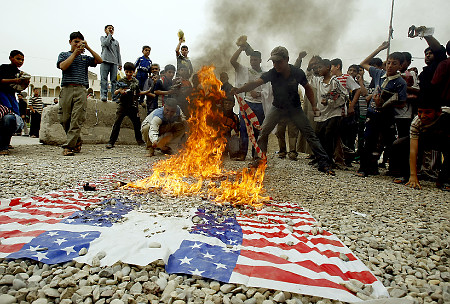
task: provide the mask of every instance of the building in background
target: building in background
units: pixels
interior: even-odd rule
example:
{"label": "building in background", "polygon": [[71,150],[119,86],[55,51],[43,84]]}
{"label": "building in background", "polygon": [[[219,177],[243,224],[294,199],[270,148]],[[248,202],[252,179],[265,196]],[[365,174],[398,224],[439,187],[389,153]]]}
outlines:
{"label": "building in background", "polygon": [[[30,84],[26,90],[28,96],[33,96],[32,91],[36,88],[40,90],[40,94],[45,105],[52,105],[55,97],[59,99],[59,97],[61,90],[61,78],[57,77],[36,76],[32,76],[30,80]],[[88,94],[88,98],[100,99],[100,80],[97,79],[97,74],[96,74],[88,70],[89,83]]]}

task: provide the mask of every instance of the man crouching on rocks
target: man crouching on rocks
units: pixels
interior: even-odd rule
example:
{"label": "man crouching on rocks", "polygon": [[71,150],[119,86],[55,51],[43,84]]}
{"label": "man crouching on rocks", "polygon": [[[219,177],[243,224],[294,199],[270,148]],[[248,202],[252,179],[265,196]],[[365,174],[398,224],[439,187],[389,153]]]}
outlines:
{"label": "man crouching on rocks", "polygon": [[176,100],[172,98],[167,98],[165,102],[164,106],[155,110],[145,118],[141,126],[141,131],[148,150],[150,157],[154,155],[155,149],[159,149],[163,154],[172,154],[179,144],[186,130],[186,118],[178,105]]}

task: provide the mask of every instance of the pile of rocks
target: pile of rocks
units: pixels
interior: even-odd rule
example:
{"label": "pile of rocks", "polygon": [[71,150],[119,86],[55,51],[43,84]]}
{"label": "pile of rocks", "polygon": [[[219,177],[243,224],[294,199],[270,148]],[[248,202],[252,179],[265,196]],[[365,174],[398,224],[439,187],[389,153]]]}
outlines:
{"label": "pile of rocks", "polygon": [[[338,171],[336,177],[327,176],[308,166],[304,156],[297,161],[281,160],[271,154],[264,183],[267,193],[276,200],[294,202],[305,208],[331,232],[341,239],[373,272],[388,289],[392,297],[408,299],[417,303],[450,303],[450,195],[435,188],[431,182],[423,182],[423,190],[416,190],[392,183],[390,178],[383,176],[364,178],[355,177],[353,171]],[[91,266],[74,262],[51,266],[28,260],[0,260],[0,303],[161,303],[337,303],[330,300],[270,290],[225,284],[193,276],[168,275],[164,270],[162,260],[143,267],[118,263],[110,267]],[[22,196],[29,196],[72,187],[77,184],[93,181],[107,174],[124,170],[148,168],[157,158],[147,158],[144,148],[133,146],[118,146],[111,150],[105,150],[103,146],[85,145],[81,154],[71,158],[63,157],[59,148],[48,146],[17,146],[10,156],[1,158],[0,199]],[[157,199],[151,195],[129,197],[140,201],[142,210],[162,214],[169,212],[181,215],[187,207],[198,206],[203,200],[190,197],[185,205],[182,200],[170,198]],[[227,169],[236,170],[247,164],[226,160],[224,165]],[[87,193],[87,195],[115,196],[116,193],[98,192]]]}

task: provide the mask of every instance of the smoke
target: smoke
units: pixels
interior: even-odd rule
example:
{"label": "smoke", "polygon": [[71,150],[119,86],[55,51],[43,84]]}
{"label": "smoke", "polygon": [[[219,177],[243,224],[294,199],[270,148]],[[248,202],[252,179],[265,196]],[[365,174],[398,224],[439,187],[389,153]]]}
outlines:
{"label": "smoke", "polygon": [[[209,23],[205,27],[205,36],[200,45],[195,46],[197,50],[203,50],[202,54],[197,54],[194,59],[195,65],[198,69],[201,65],[215,65],[219,73],[223,71],[232,72],[232,67],[228,61],[237,48],[235,42],[240,35],[247,35],[247,41],[254,49],[262,52],[263,67],[270,68],[272,63],[266,63],[272,49],[279,45],[285,46],[289,51],[291,64],[295,61],[299,52],[303,50],[307,51],[309,55],[317,54],[326,56],[334,51],[340,38],[350,24],[350,20],[357,20],[354,6],[355,0],[339,1],[283,0],[284,1],[262,0],[235,1],[229,0],[217,0],[208,2],[212,5],[210,9],[211,14]],[[249,67],[249,58],[242,53],[239,61]],[[302,63],[304,68],[306,63]]]}

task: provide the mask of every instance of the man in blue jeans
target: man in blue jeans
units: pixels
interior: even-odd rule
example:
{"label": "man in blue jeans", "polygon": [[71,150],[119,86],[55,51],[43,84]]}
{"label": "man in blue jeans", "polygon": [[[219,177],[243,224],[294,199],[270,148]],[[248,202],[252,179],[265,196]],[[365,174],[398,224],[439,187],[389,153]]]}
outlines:
{"label": "man in blue jeans", "polygon": [[119,42],[113,38],[114,31],[114,27],[111,25],[106,25],[105,30],[106,36],[100,37],[101,43],[102,48],[101,57],[103,61],[100,66],[101,88],[101,100],[105,102],[107,101],[108,93],[108,74],[111,82],[111,95],[114,101],[115,99],[114,94],[116,87],[117,76],[118,70],[122,70],[122,64],[121,59]]}
{"label": "man in blue jeans", "polygon": [[272,50],[269,60],[273,60],[273,68],[267,72],[263,73],[257,80],[250,82],[239,88],[233,89],[232,93],[250,92],[259,86],[270,81],[272,86],[273,94],[273,106],[266,115],[257,143],[263,153],[263,159],[256,158],[252,166],[255,166],[264,161],[266,157],[268,142],[268,136],[282,118],[286,118],[293,122],[305,137],[315,156],[318,160],[319,170],[330,175],[336,175],[332,169],[330,159],[320,143],[307,117],[301,107],[300,98],[298,92],[298,85],[300,84],[304,87],[306,95],[310,101],[315,115],[321,115],[316,105],[313,91],[306,78],[305,74],[301,69],[289,64],[289,57],[287,49],[280,45]]}

